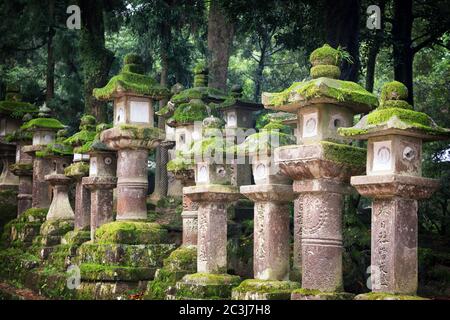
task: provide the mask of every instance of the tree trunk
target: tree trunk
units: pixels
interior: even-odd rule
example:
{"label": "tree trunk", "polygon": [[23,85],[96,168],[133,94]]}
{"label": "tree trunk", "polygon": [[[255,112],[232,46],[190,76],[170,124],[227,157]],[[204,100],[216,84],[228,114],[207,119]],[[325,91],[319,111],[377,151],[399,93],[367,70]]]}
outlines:
{"label": "tree trunk", "polygon": [[413,52],[411,35],[413,22],[412,5],[412,0],[394,0],[394,15],[392,28],[393,46],[394,70],[394,76],[395,80],[399,81],[406,85],[409,91],[408,100],[409,104],[413,104]]}
{"label": "tree trunk", "polygon": [[114,58],[113,54],[105,48],[104,26],[103,15],[103,1],[78,0],[81,10],[81,17],[82,27],[80,41],[80,52],[84,74],[84,86],[85,112],[94,116],[98,122],[106,122],[106,107],[105,102],[97,100],[91,95],[94,88],[102,87],[107,83],[110,68]]}
{"label": "tree trunk", "polygon": [[208,86],[214,88],[226,91],[227,85],[227,78],[229,58],[231,53],[232,43],[234,32],[234,27],[227,17],[221,5],[221,1],[217,0],[211,0],[210,5],[208,21],[208,53],[209,77]]}
{"label": "tree trunk", "polygon": [[361,9],[359,0],[326,0],[325,5],[326,9],[325,16],[326,40],[329,45],[336,48],[340,46],[349,52],[353,59],[354,63],[352,64],[344,61],[341,67],[341,79],[345,80],[354,81],[358,81],[359,63],[359,27],[360,9]]}
{"label": "tree trunk", "polygon": [[53,99],[54,95],[54,81],[55,63],[53,43],[53,39],[55,34],[54,23],[54,18],[55,0],[48,0],[48,10],[49,24],[47,42],[47,57],[46,80],[46,100],[47,105]]}

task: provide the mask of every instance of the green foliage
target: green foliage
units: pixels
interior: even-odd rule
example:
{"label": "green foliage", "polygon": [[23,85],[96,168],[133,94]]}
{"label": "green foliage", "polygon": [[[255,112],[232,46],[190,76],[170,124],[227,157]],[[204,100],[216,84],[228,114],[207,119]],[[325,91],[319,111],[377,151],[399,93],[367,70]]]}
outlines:
{"label": "green foliage", "polygon": [[5,100],[7,101],[0,101],[0,114],[9,115],[14,118],[18,119],[22,119],[23,116],[28,113],[33,114],[33,113],[37,113],[38,109],[37,107],[29,103],[18,101],[11,101]]}

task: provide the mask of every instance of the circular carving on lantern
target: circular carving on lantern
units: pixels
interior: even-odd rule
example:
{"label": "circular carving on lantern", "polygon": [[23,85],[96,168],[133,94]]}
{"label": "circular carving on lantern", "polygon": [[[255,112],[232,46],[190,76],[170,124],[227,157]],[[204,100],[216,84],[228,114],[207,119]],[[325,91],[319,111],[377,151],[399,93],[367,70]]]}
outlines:
{"label": "circular carving on lantern", "polygon": [[406,161],[411,161],[415,158],[416,154],[415,150],[412,148],[408,146],[404,148],[403,153],[403,159],[408,160]]}
{"label": "circular carving on lantern", "polygon": [[104,162],[106,165],[110,165],[112,163],[112,159],[110,157],[106,157],[104,160]]}
{"label": "circular carving on lantern", "polygon": [[217,175],[222,178],[226,176],[226,169],[223,167],[218,167],[216,170]]}

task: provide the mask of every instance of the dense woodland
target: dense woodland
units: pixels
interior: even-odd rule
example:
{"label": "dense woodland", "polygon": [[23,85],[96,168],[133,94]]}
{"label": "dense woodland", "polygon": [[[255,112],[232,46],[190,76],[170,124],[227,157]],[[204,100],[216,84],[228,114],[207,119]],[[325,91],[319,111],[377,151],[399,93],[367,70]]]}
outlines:
{"label": "dense woodland", "polygon": [[[0,2],[0,101],[4,98],[6,83],[20,82],[24,99],[39,106],[45,102],[51,107],[55,116],[75,131],[81,116],[86,113],[94,115],[100,121],[111,121],[111,106],[92,98],[92,89],[104,86],[110,77],[119,71],[124,55],[131,52],[142,56],[147,73],[169,87],[179,82],[187,88],[193,85],[192,69],[196,63],[203,60],[209,64],[209,87],[227,90],[234,84],[242,85],[246,99],[260,101],[262,92],[279,91],[309,76],[309,53],[325,43],[345,49],[350,55],[342,67],[342,79],[359,82],[370,92],[378,93],[383,83],[395,79],[407,85],[415,110],[427,113],[442,127],[450,127],[450,2],[446,0],[427,1],[417,0],[322,0],[318,1],[240,0],[72,0],[17,0]],[[447,141],[429,143],[424,148],[424,176],[441,179],[442,187],[430,200],[422,202],[419,213],[420,247],[448,248],[450,235],[450,147]],[[345,245],[349,250],[347,258],[353,261],[354,271],[344,273],[353,280],[351,285],[363,287],[370,245],[370,203],[367,199],[353,198],[347,200],[345,215]],[[68,30],[66,23],[69,16],[65,9],[72,4],[77,4],[81,10],[81,29]],[[368,17],[367,6],[377,4],[381,10],[381,29],[368,29],[366,25]]]}

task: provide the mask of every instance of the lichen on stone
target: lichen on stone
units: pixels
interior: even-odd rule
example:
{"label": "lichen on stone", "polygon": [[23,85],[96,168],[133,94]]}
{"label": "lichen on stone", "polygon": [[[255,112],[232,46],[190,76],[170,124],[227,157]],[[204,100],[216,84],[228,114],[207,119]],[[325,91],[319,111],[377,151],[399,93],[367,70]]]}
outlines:
{"label": "lichen on stone", "polygon": [[73,163],[72,164],[64,169],[64,174],[69,177],[80,177],[87,176],[89,173],[89,164],[85,162],[81,161]]}

